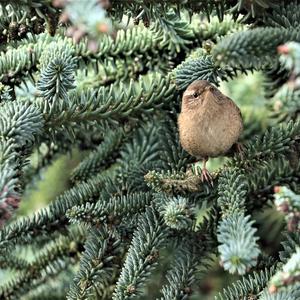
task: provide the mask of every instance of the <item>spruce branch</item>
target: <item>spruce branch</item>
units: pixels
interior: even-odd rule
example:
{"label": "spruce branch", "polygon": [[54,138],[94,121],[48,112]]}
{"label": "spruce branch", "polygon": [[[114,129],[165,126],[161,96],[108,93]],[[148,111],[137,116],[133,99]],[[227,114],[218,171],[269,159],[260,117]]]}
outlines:
{"label": "spruce branch", "polygon": [[278,5],[272,9],[269,13],[267,13],[264,19],[264,24],[268,26],[284,28],[295,28],[299,27],[300,23],[299,22],[300,17],[299,10],[299,3],[297,0],[295,1],[281,1],[280,5]]}
{"label": "spruce branch", "polygon": [[162,143],[162,149],[160,155],[161,160],[164,164],[164,170],[171,170],[179,172],[184,170],[187,163],[191,161],[191,158],[185,150],[181,146],[179,142],[179,135],[177,129],[176,123],[171,118],[165,117],[162,122],[159,132],[159,137],[161,141],[167,141]]}
{"label": "spruce branch", "polygon": [[167,195],[160,193],[155,193],[155,205],[160,214],[164,220],[166,225],[173,229],[181,230],[182,229],[191,229],[194,223],[195,219],[195,213],[193,205],[189,203],[188,199],[180,196],[174,197],[168,197]]}
{"label": "spruce branch", "polygon": [[131,141],[124,144],[120,153],[120,157],[118,160],[119,165],[117,179],[121,186],[118,194],[122,195],[126,188],[127,193],[140,192],[147,192],[150,190],[144,180],[144,175],[156,165],[156,160],[158,159],[161,148],[158,133],[160,125],[160,118],[155,118],[153,121],[142,124],[135,132]]}
{"label": "spruce branch", "polygon": [[244,214],[235,212],[231,215],[221,220],[218,226],[218,241],[222,244],[218,246],[222,266],[231,273],[237,273],[241,275],[245,274],[251,267],[255,266],[257,262],[257,258],[260,253],[257,243],[258,238],[254,236],[256,229],[252,227],[254,222],[250,221],[250,216],[245,216]]}
{"label": "spruce branch", "polygon": [[264,28],[259,28],[235,33],[224,38],[212,49],[212,55],[216,62],[228,65],[232,67],[247,69],[262,69],[271,65],[274,66],[274,62],[276,62],[277,54],[276,56],[277,46],[283,44],[291,40],[300,41],[300,36],[298,31],[294,29],[286,29],[266,27]]}
{"label": "spruce branch", "polygon": [[1,47],[0,48],[3,52],[8,46],[15,45],[17,40],[21,40],[26,37],[29,32],[36,34],[43,32],[45,28],[44,22],[45,20],[38,17],[38,16],[34,10],[26,11],[26,9],[14,8],[9,4],[5,6],[2,3],[1,10],[1,15],[0,26],[2,30],[0,34]]}
{"label": "spruce branch", "polygon": [[199,21],[194,21],[194,23],[192,23],[193,27],[199,26],[200,30],[195,28],[194,30],[197,38],[201,41],[206,40],[210,40],[215,42],[221,37],[226,35],[243,29],[244,25],[239,22],[238,20],[234,20],[231,15],[225,15],[222,21],[219,20],[217,16],[215,16],[211,17],[209,22],[203,22],[203,20]]}
{"label": "spruce branch", "polygon": [[159,3],[152,1],[147,5],[142,1],[139,0],[134,2],[120,2],[116,0],[113,0],[110,7],[108,11],[110,15],[117,19],[117,20],[121,20],[126,11],[128,16],[133,18],[135,23],[138,24],[142,20],[145,26],[149,26],[151,20],[161,18],[167,14],[171,7],[171,3],[167,1]]}
{"label": "spruce branch", "polygon": [[108,231],[108,228],[101,227],[101,229],[93,228],[90,229],[85,245],[85,249],[80,260],[80,268],[75,277],[67,296],[67,299],[71,300],[88,299],[94,297],[100,297],[101,295],[100,291],[106,288],[111,280],[113,275],[116,271],[118,265],[117,261],[120,254],[120,243],[121,241],[116,232]]}
{"label": "spruce branch", "polygon": [[[114,36],[103,35],[97,44],[98,49],[91,49],[88,36],[75,43],[65,37],[64,25],[55,32],[60,10],[52,8],[52,1],[21,0],[18,6],[5,0],[1,5],[4,12],[0,25],[0,43],[4,35],[10,44],[0,56],[0,225],[9,218],[19,204],[21,193],[36,174],[51,163],[60,153],[70,152],[74,148],[92,151],[74,170],[70,184],[75,184],[41,210],[28,217],[18,219],[0,231],[0,265],[15,272],[11,281],[0,289],[0,299],[65,297],[73,272],[77,272],[68,295],[69,299],[133,299],[141,297],[166,240],[170,241],[176,253],[162,285],[162,299],[186,299],[192,294],[192,287],[198,267],[208,268],[205,259],[219,250],[221,261],[225,269],[242,275],[257,264],[256,270],[268,266],[264,271],[251,273],[220,294],[219,299],[299,299],[299,285],[294,284],[298,276],[298,261],[288,268],[291,281],[288,287],[283,287],[282,273],[277,279],[281,290],[275,294],[268,293],[266,288],[275,271],[265,253],[259,257],[260,250],[257,245],[256,229],[250,216],[267,206],[273,195],[274,185],[285,186],[299,194],[300,171],[299,153],[298,91],[295,85],[292,92],[280,88],[288,78],[288,84],[297,83],[298,44],[288,43],[279,51],[288,52],[287,57],[277,55],[277,46],[292,40],[296,43],[299,38],[297,12],[299,1],[275,1],[264,0],[242,1],[184,1],[174,0],[100,1],[107,7],[109,16],[114,20],[123,17],[134,18],[134,25],[117,31]],[[206,79],[218,85],[219,81],[230,79],[242,71],[260,69],[269,77],[268,94],[284,98],[277,119],[284,123],[265,130],[254,118],[244,123],[246,144],[243,159],[236,154],[213,175],[214,188],[203,182],[190,169],[191,158],[179,145],[175,121],[179,108],[179,93],[195,79]],[[282,268],[294,253],[298,256],[299,235],[289,232],[284,235],[283,249],[276,258],[275,266]],[[30,153],[46,145],[49,151],[41,159],[35,169],[26,166]],[[17,246],[25,247],[29,245],[37,254],[31,263],[23,260],[12,250]],[[45,21],[50,25],[49,34],[30,34],[17,37],[19,28],[25,22],[30,32],[43,30]],[[204,210],[208,204],[209,216],[197,225],[195,204]],[[84,222],[89,232],[69,233],[78,226],[71,223]],[[83,18],[93,27],[99,10],[95,10]],[[81,17],[77,10],[77,16],[68,16],[74,25]],[[41,250],[49,238],[54,241]],[[89,6],[98,5],[99,0],[93,0]],[[83,7],[72,2],[69,7]],[[252,138],[253,133],[261,132],[258,137]],[[224,18],[225,11],[233,16]],[[104,30],[95,26],[91,31]],[[188,14],[195,17],[189,23]],[[145,26],[135,26],[141,20]],[[67,4],[56,0],[58,6]],[[37,15],[35,21],[26,19]],[[85,251],[81,248],[86,238]],[[81,261],[76,269],[81,252]]]}
{"label": "spruce branch", "polygon": [[[102,37],[96,53],[92,52],[88,47],[85,38],[77,44],[73,44],[70,39],[64,39],[58,35],[53,37],[43,34],[34,37],[29,35],[24,41],[18,45],[18,49],[12,49],[0,57],[0,69],[2,76],[1,82],[9,82],[19,80],[18,77],[23,77],[28,72],[32,73],[43,52],[47,52],[47,46],[52,42],[64,43],[68,47],[74,47],[76,57],[81,64],[91,62],[96,58],[97,60],[104,59],[108,62],[108,57],[112,57],[116,58],[126,55],[126,57],[132,56],[133,58],[140,57],[147,60],[146,64],[153,67],[146,54],[150,51],[154,53],[161,50],[169,54],[172,48],[174,52],[174,40],[168,38],[169,31],[163,30],[165,25],[159,27],[159,21],[150,29],[139,27],[135,27],[124,30],[118,30],[116,39],[112,39],[109,35],[105,35]],[[202,29],[196,24],[191,27],[171,14],[161,20],[162,24],[169,24],[168,27],[178,28],[174,32],[174,38],[181,41],[180,51],[182,51],[186,44],[191,43],[191,39],[196,34],[201,35]],[[201,43],[203,38],[199,36],[197,44]],[[181,24],[185,24],[185,29],[181,29]],[[223,35],[227,29],[225,29],[219,35]],[[177,47],[176,51],[179,51],[178,45]],[[105,82],[110,79],[106,79]]]}
{"label": "spruce branch", "polygon": [[276,186],[275,189],[275,198],[274,202],[278,211],[282,212],[285,216],[285,220],[287,221],[289,231],[296,231],[296,232],[300,230],[300,196],[296,194],[292,191],[286,187],[282,187]]}
{"label": "spruce branch", "polygon": [[243,19],[245,21],[250,18],[259,18],[263,16],[267,13],[270,8],[274,8],[278,7],[278,3],[275,2],[277,1],[265,0],[254,0],[250,2],[246,2],[242,0],[238,0],[236,4],[230,9],[230,13],[232,13],[236,18],[239,16],[239,12],[244,14]]}
{"label": "spruce branch", "polygon": [[275,272],[275,267],[271,267],[270,269],[265,269],[258,272],[254,272],[245,276],[241,279],[235,282],[231,285],[226,288],[220,293],[215,298],[215,300],[242,300],[240,299],[246,300],[251,299],[251,295],[255,299],[265,287],[269,281],[271,277]]}
{"label": "spruce branch", "polygon": [[272,98],[276,93],[282,86],[284,84],[287,82],[290,76],[290,72],[283,68],[283,66],[279,64],[280,65],[274,66],[268,66],[270,67],[264,69],[263,71],[264,75],[264,80],[263,84],[265,97],[268,98]]}
{"label": "spruce branch", "polygon": [[111,123],[118,121],[125,121],[129,119],[137,120],[141,113],[148,113],[152,112],[154,108],[158,108],[165,104],[169,103],[174,94],[173,86],[170,81],[169,77],[164,78],[160,75],[152,74],[141,78],[137,84],[132,81],[127,87],[124,84],[112,85],[109,90],[102,87],[98,90],[78,91],[71,93],[68,102],[56,108],[55,112],[50,111],[46,118],[48,127],[58,127],[63,125],[66,127],[77,122],[87,122],[107,120]]}
{"label": "spruce branch", "polygon": [[46,300],[57,300],[66,299],[66,295],[69,287],[70,276],[73,275],[71,271],[67,270],[66,272],[62,271],[58,276],[47,281],[43,284],[40,285],[36,287],[28,293],[26,295],[23,300],[37,300],[41,299]]}
{"label": "spruce branch", "polygon": [[28,267],[20,271],[17,277],[5,285],[0,287],[0,299],[19,299],[20,296],[26,294],[35,284],[44,282],[47,278],[47,276],[55,276],[60,272],[65,269],[68,264],[75,258],[75,260],[80,248],[79,244],[82,244],[84,240],[84,230],[74,229],[66,236],[60,236],[55,240],[51,242],[37,255],[33,261],[29,263]]}
{"label": "spruce branch", "polygon": [[280,271],[276,272],[276,273],[270,280],[269,286],[269,290],[271,293],[275,293],[283,287],[289,286],[295,284],[300,286],[300,248],[298,247],[295,252],[290,258],[283,266]]}
{"label": "spruce branch", "polygon": [[298,87],[297,82],[297,78],[296,78],[300,73],[300,57],[299,52],[300,48],[300,44],[294,41],[290,41],[278,47],[278,51],[280,55],[279,59],[281,64],[285,69],[290,71],[291,73],[291,78],[289,79],[289,83],[291,83],[296,86],[294,87],[296,88]]}
{"label": "spruce branch", "polygon": [[173,12],[167,12],[166,17],[160,18],[158,20],[151,29],[159,35],[163,37],[160,43],[160,48],[166,48],[172,55],[177,52],[177,53],[183,50],[188,50],[188,45],[192,44],[195,37],[193,32],[190,27],[188,23],[181,19]]}
{"label": "spruce branch", "polygon": [[[82,0],[80,1],[56,1],[56,5],[63,10],[62,17],[63,15],[64,22],[72,26],[68,27],[67,34],[68,36],[72,36],[74,41],[77,42],[82,39],[83,36],[87,37],[88,47],[94,52],[98,49],[95,46],[97,40],[101,39],[102,36],[108,34],[113,34],[113,30],[112,25],[110,19],[106,18],[106,14],[105,7],[109,6],[103,2],[96,0]],[[82,12],[86,12],[83,14]]]}
{"label": "spruce branch", "polygon": [[224,169],[218,181],[218,204],[222,211],[222,213],[225,218],[233,213],[238,212],[243,212],[246,198],[249,189],[245,174],[243,174],[241,170],[237,168],[230,169]]}
{"label": "spruce branch", "polygon": [[19,3],[15,3],[11,1],[7,0],[3,0],[2,3],[2,5],[6,5],[9,4],[17,8],[20,4],[22,7],[29,8],[40,8],[44,6],[50,6],[52,2],[52,0],[40,0],[42,1],[36,0],[21,0],[17,2]]}
{"label": "spruce branch", "polygon": [[196,226],[195,231],[184,231],[183,233],[184,237],[178,236],[173,237],[178,241],[175,242],[176,248],[175,255],[176,259],[172,264],[166,275],[167,282],[164,284],[161,290],[162,295],[161,300],[166,299],[170,300],[175,298],[182,299],[188,299],[193,293],[200,275],[205,272],[211,267],[211,255],[215,253],[216,243],[215,239],[218,216],[218,212],[214,206],[213,206],[201,222],[201,223]]}
{"label": "spruce branch", "polygon": [[9,49],[4,53],[3,51],[0,56],[0,74],[1,72],[0,81],[3,83],[15,84],[20,82],[19,77],[21,78],[29,74],[27,72],[32,72],[36,69],[36,65],[41,54],[46,45],[53,39],[48,35],[42,34],[40,39],[36,43],[36,36],[30,40],[26,40],[15,49],[13,48]]}
{"label": "spruce branch", "polygon": [[0,165],[1,176],[0,185],[0,225],[2,226],[11,216],[13,211],[19,206],[20,196],[20,170],[23,165],[28,152],[37,135],[41,134],[44,123],[41,113],[37,108],[31,105],[24,103],[7,102],[2,105],[0,109],[0,150],[1,148]]}
{"label": "spruce branch", "polygon": [[76,205],[79,205],[86,202],[98,199],[100,193],[103,186],[108,179],[100,175],[86,182],[79,183],[65,192],[50,204],[49,208],[45,208],[34,214],[33,216],[21,218],[19,220],[12,224],[3,228],[0,232],[0,249],[14,246],[18,243],[30,243],[34,237],[44,233],[48,233],[64,229],[68,222],[65,214],[68,209]]}
{"label": "spruce branch", "polygon": [[131,78],[136,79],[140,75],[145,73],[148,69],[153,70],[157,67],[154,61],[150,61],[148,60],[146,64],[143,55],[139,54],[133,57],[129,56],[123,57],[116,57],[100,58],[95,61],[91,60],[88,62],[79,61],[79,65],[88,65],[89,67],[82,70],[78,69],[76,73],[76,83],[78,88],[82,89],[93,88],[97,88],[101,86],[106,86],[112,83],[125,81]]}
{"label": "spruce branch", "polygon": [[188,229],[192,227],[194,218],[195,218],[195,214],[192,206],[188,204],[187,198],[179,197],[177,198],[173,198],[168,204],[163,207],[162,212],[166,225],[167,225],[171,228],[178,229],[184,229],[188,228]]}
{"label": "spruce branch", "polygon": [[75,82],[74,74],[76,63],[75,58],[71,56],[73,55],[71,47],[66,47],[66,45],[62,43],[54,43],[52,42],[42,54],[40,60],[42,70],[39,81],[37,83],[37,88],[40,92],[41,96],[47,101],[51,103],[55,102],[59,98],[65,101],[69,100],[68,99],[67,91],[75,87],[73,83]]}
{"label": "spruce branch", "polygon": [[300,243],[300,235],[296,232],[285,232],[283,235],[283,240],[281,243],[281,244],[283,248],[284,249],[279,252],[281,262],[286,263],[287,263],[291,256],[292,255],[296,252],[297,247],[299,247]]}
{"label": "spruce branch", "polygon": [[95,151],[91,152],[89,156],[82,161],[73,171],[71,177],[71,181],[84,181],[94,176],[104,168],[108,166],[108,161],[113,158],[113,154],[117,152],[121,144],[124,139],[125,132],[123,128],[116,130],[110,130],[104,138],[103,142],[99,145]]}
{"label": "spruce branch", "polygon": [[[43,233],[52,232],[63,229],[69,224],[65,214],[67,210],[77,205],[83,204],[87,202],[95,202],[99,199],[100,195],[110,198],[110,194],[114,193],[122,195],[123,193],[120,188],[112,179],[116,177],[116,172],[112,172],[109,176],[100,175],[85,182],[79,183],[72,188],[61,195],[55,201],[50,204],[49,208],[42,209],[31,217],[22,218],[10,226],[5,227],[0,233],[0,248],[10,247],[17,243],[29,243],[35,237]],[[140,170],[144,163],[150,162],[157,157],[157,125],[149,123],[148,126],[141,127],[137,132],[131,143],[126,144],[127,147],[121,154],[119,173],[120,182],[133,187],[132,191],[136,190],[140,191],[141,186],[136,183],[136,179],[130,184],[128,171],[136,168]],[[128,163],[132,161],[140,163],[134,167]],[[125,179],[128,183],[123,183]],[[149,147],[148,143],[153,146]],[[142,139],[143,143],[139,143]]]}
{"label": "spruce branch", "polygon": [[70,152],[72,147],[74,147],[70,140],[68,140],[64,134],[57,134],[55,143],[51,137],[44,137],[43,142],[39,148],[33,150],[36,155],[36,161],[30,163],[24,166],[23,171],[22,182],[27,189],[31,186],[34,186],[35,183],[42,178],[43,171],[46,171],[48,167],[52,163],[62,155]]}
{"label": "spruce branch", "polygon": [[159,131],[161,124],[161,118],[155,118],[153,122],[148,121],[140,126],[135,132],[133,136],[132,140],[124,145],[121,151],[121,157],[118,161],[120,164],[120,169],[125,173],[135,166],[139,166],[140,167],[158,158],[159,153],[161,149],[161,144],[159,138]]}
{"label": "spruce branch", "polygon": [[12,103],[5,103],[0,109],[0,132],[1,140],[6,139],[13,138],[16,144],[20,147],[30,144],[32,144],[35,139],[35,136],[41,133],[44,125],[44,121],[42,117],[41,112],[35,106],[24,103]]}
{"label": "spruce branch", "polygon": [[[91,52],[88,48],[87,44],[83,39],[75,48],[76,53],[80,54],[83,58],[96,57],[96,58],[124,56],[133,56],[139,54],[145,55],[148,51],[155,52],[161,49],[168,49],[169,45],[172,41],[164,41],[165,38],[164,33],[160,28],[154,26],[150,29],[143,27],[134,27],[127,30],[118,30],[115,39],[111,38],[112,37],[106,35],[101,39],[101,43],[99,43],[97,52],[95,53]],[[194,32],[190,28],[190,34],[187,30],[183,31],[183,38],[191,39],[190,38]],[[178,24],[179,30],[178,28],[180,34],[180,28]],[[187,41],[183,43],[189,43]],[[180,25],[180,21],[178,21]]]}
{"label": "spruce branch", "polygon": [[161,218],[157,216],[157,214],[151,206],[139,219],[138,226],[135,232],[124,264],[114,292],[113,299],[133,299],[140,295],[146,279],[157,264],[159,253],[159,249],[161,248],[167,237],[167,231]]}
{"label": "spruce branch", "polygon": [[[285,124],[279,124],[278,126],[269,128],[263,135],[257,136],[251,141],[246,144],[245,147],[243,163],[251,163],[254,159],[258,160],[277,156],[284,155],[291,147],[299,137],[300,131],[300,121],[298,120],[296,121],[290,121]],[[233,165],[238,166],[240,160],[237,156],[232,160]]]}
{"label": "spruce branch", "polygon": [[174,10],[180,17],[182,11],[187,11],[190,16],[199,13],[206,16],[209,21],[213,14],[217,16],[221,22],[229,9],[233,7],[235,3],[233,5],[232,1],[223,0],[218,2],[201,0],[199,1],[191,1],[171,0],[160,2],[154,1],[156,0],[151,0],[145,3],[141,0],[134,1],[130,2],[121,2],[117,0],[111,0],[111,6],[108,10],[109,14],[115,18],[121,20],[124,13],[126,12],[128,16],[133,18],[136,24],[141,20],[147,26],[151,21],[163,18],[167,15],[170,10]]}
{"label": "spruce branch", "polygon": [[92,223],[96,224],[103,223],[101,224],[110,223],[118,223],[120,219],[142,211],[146,206],[150,204],[152,198],[150,193],[134,193],[123,196],[114,197],[106,201],[102,199],[94,203],[87,203],[80,206],[74,206],[67,211],[67,216],[71,221],[73,223],[84,222],[88,224]]}
{"label": "spruce branch", "polygon": [[192,286],[195,280],[195,275],[197,268],[197,264],[198,260],[196,255],[189,249],[182,249],[184,250],[179,250],[176,256],[176,259],[173,265],[169,270],[166,275],[167,283],[163,286],[161,291],[162,295],[161,300],[165,300],[178,299],[182,300],[184,299],[188,299],[192,292]]}
{"label": "spruce branch", "polygon": [[[158,46],[159,35],[155,37],[149,29],[135,28],[127,30],[119,30],[115,41],[110,36],[104,35],[98,48],[99,48],[96,54],[88,49],[88,47],[84,40],[77,44],[73,44],[71,39],[63,38],[59,35],[52,37],[44,33],[36,36],[30,35],[19,43],[16,49],[12,48],[0,55],[0,69],[1,73],[0,80],[3,83],[9,83],[11,84],[20,83],[24,76],[32,74],[36,69],[36,65],[39,61],[43,53],[47,58],[48,46],[53,42],[64,45],[66,50],[71,47],[75,51],[74,56],[78,59],[81,64],[85,62],[89,64],[92,60],[111,57],[117,57],[123,53],[126,53],[127,55],[142,54],[151,49],[156,49]],[[64,49],[60,54],[64,54]],[[48,64],[52,60],[47,60]],[[134,40],[136,44],[132,44]]]}
{"label": "spruce branch", "polygon": [[3,251],[2,253],[1,251],[0,265],[0,269],[5,269],[16,270],[21,271],[29,267],[29,263],[26,260],[11,253]]}
{"label": "spruce branch", "polygon": [[300,90],[289,86],[290,85],[286,84],[281,87],[276,93],[271,100],[269,105],[271,112],[271,117],[277,119],[279,122],[286,121],[293,119],[296,119],[299,113],[300,109],[299,103],[300,99]]}
{"label": "spruce branch", "polygon": [[16,150],[17,146],[12,138],[6,141],[5,140],[0,143],[1,156],[0,157],[0,170],[1,176],[0,181],[1,191],[0,195],[1,203],[0,208],[1,206],[0,226],[2,227],[6,221],[10,219],[13,210],[17,209],[19,205],[20,197],[18,189],[19,185],[18,176],[22,163],[18,157]]}
{"label": "spruce branch", "polygon": [[197,192],[204,192],[208,193],[214,191],[207,185],[202,183],[200,178],[196,175],[191,172],[187,171],[186,173],[173,171],[167,171],[157,172],[152,170],[147,173],[144,178],[148,185],[152,188],[157,192],[162,192],[170,194],[174,194],[179,193],[181,194]]}
{"label": "spruce branch", "polygon": [[274,294],[270,294],[269,291],[265,290],[263,292],[258,299],[261,300],[297,300],[300,296],[300,286],[298,283],[290,288],[279,292]]}
{"label": "spruce branch", "polygon": [[299,164],[295,167],[291,167],[291,163],[284,157],[278,157],[277,159],[273,159],[266,161],[263,163],[258,161],[257,164],[250,169],[248,175],[249,179],[248,181],[250,194],[249,195],[249,200],[251,200],[246,202],[248,210],[255,208],[263,207],[265,203],[269,200],[273,200],[274,186],[278,185],[282,185],[289,184],[294,187],[298,186],[299,178],[298,174],[299,170]]}
{"label": "spruce branch", "polygon": [[0,85],[0,103],[12,101],[13,100],[12,95],[11,95],[13,91],[12,90],[9,86],[3,85],[1,82]]}
{"label": "spruce branch", "polygon": [[183,90],[184,89],[195,80],[206,80],[218,85],[220,80],[225,80],[234,77],[234,72],[232,68],[225,67],[221,67],[215,64],[214,60],[211,55],[203,55],[198,58],[192,59],[193,58],[188,59],[180,65],[173,71],[175,75],[176,84],[179,90]]}

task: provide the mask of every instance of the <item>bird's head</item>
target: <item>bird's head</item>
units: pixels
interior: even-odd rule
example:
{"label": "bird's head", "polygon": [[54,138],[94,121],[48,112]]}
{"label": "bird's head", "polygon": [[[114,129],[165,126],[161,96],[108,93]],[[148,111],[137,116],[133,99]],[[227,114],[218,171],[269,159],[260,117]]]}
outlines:
{"label": "bird's head", "polygon": [[213,85],[209,82],[205,80],[196,80],[188,86],[186,90],[183,95],[182,102],[182,109],[193,109],[200,106],[204,105],[207,99],[207,97],[205,97],[206,93],[206,92],[211,91],[215,89]]}

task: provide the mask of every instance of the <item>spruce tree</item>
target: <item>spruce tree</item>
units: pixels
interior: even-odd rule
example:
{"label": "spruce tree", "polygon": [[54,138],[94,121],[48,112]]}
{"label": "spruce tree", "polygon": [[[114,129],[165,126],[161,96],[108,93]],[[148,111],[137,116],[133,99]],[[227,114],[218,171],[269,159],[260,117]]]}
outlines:
{"label": "spruce tree", "polygon": [[[166,299],[202,299],[201,286],[211,274],[209,270],[219,264],[225,278],[232,282],[215,296],[216,300],[295,300],[300,299],[300,170],[299,154],[300,123],[298,116],[300,109],[300,1],[234,0],[169,0],[163,1],[123,0],[30,0],[10,1],[2,0],[0,24],[0,246],[0,299]],[[259,74],[264,91],[264,102],[255,108],[255,97],[260,97],[258,89],[253,92],[250,105],[243,105],[243,99],[232,99],[239,103],[244,118],[243,153],[231,152],[216,163],[216,169],[212,172],[213,184],[201,181],[192,157],[182,149],[178,137],[177,121],[182,94],[189,84],[199,79],[223,86],[252,73]],[[78,151],[83,159],[72,169],[66,190],[44,207],[23,217],[18,216],[18,208],[23,205],[23,197],[35,188],[35,184],[60,156]],[[267,242],[280,244],[273,252],[268,249]],[[276,227],[274,239],[269,236]],[[274,217],[275,209],[282,218]],[[28,259],[27,252],[32,252],[32,259]],[[265,233],[262,228],[272,228]]]}

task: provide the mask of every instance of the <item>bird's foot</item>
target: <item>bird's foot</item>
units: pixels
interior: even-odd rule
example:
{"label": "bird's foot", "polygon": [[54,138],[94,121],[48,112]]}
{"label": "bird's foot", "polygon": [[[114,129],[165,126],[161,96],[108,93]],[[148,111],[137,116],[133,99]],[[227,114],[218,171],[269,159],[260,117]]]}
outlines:
{"label": "bird's foot", "polygon": [[199,163],[194,163],[192,166],[192,171],[195,175],[200,177],[200,178],[203,183],[206,182],[213,186],[213,179],[211,175],[205,165],[207,160],[205,160],[202,168],[200,168],[200,166],[196,165]]}
{"label": "bird's foot", "polygon": [[203,168],[201,174],[201,181],[204,182],[206,181],[207,182],[211,184],[212,187],[213,185],[213,179],[211,175],[207,169],[205,168]]}

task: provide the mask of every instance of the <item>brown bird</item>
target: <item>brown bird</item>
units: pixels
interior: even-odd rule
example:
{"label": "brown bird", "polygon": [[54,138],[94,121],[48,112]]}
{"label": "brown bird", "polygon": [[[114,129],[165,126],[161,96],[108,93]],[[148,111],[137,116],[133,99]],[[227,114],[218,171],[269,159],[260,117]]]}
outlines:
{"label": "brown bird", "polygon": [[191,155],[203,160],[203,166],[201,176],[201,180],[212,181],[211,176],[206,168],[206,163],[209,157],[216,157],[225,154],[237,141],[243,129],[243,123],[240,110],[232,100],[223,94],[214,86],[206,80],[197,80],[188,86],[183,95],[181,109],[178,119],[179,136],[182,147]]}

